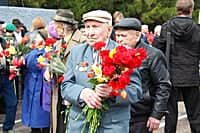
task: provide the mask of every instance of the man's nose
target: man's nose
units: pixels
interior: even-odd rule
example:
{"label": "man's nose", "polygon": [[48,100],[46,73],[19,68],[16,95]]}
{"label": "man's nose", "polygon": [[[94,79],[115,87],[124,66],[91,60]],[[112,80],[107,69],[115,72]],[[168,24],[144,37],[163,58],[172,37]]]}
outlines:
{"label": "man's nose", "polygon": [[94,36],[95,32],[95,29],[92,27],[91,27],[87,29],[87,35],[90,36]]}
{"label": "man's nose", "polygon": [[120,44],[122,43],[123,39],[119,36],[117,37],[116,38],[116,42]]}

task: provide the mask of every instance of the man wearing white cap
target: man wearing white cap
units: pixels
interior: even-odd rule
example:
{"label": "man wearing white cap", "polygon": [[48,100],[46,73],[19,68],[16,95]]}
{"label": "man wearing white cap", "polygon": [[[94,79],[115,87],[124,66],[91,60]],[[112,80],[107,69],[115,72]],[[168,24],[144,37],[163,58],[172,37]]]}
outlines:
{"label": "man wearing white cap", "polygon": [[[129,129],[129,123],[130,115],[129,113],[130,109],[129,104],[137,101],[142,92],[141,87],[141,81],[140,76],[137,70],[131,75],[131,83],[127,88],[128,96],[128,100],[123,100],[119,97],[109,97],[110,90],[107,84],[100,84],[96,86],[95,91],[92,89],[93,85],[89,83],[89,79],[87,75],[90,70],[91,66],[95,61],[93,57],[94,56],[93,51],[94,51],[92,46],[97,42],[102,41],[106,43],[105,49],[112,49],[116,47],[116,43],[110,39],[110,35],[112,30],[112,16],[106,11],[100,10],[96,10],[87,13],[83,15],[83,21],[85,25],[86,37],[87,42],[76,46],[72,48],[69,57],[67,64],[68,68],[64,76],[64,80],[61,86],[61,93],[63,98],[71,102],[72,106],[70,112],[69,119],[67,127],[69,133],[80,133],[84,126],[85,115],[81,114],[83,107],[87,104],[91,108],[101,108],[101,98],[108,98],[110,102],[109,103],[110,109],[104,113],[103,112],[101,123],[97,130],[97,133],[113,133],[111,132],[120,133],[128,133]],[[87,70],[83,71],[79,68],[81,63],[87,63]],[[87,124],[83,133],[88,133],[88,126]]]}

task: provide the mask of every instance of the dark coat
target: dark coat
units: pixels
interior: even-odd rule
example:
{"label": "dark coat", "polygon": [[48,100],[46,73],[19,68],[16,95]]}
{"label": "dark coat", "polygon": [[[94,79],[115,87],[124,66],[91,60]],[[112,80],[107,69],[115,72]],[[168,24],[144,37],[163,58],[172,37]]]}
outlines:
{"label": "dark coat", "polygon": [[42,108],[42,97],[43,77],[43,71],[36,65],[38,64],[37,59],[40,56],[38,55],[42,55],[44,53],[42,51],[38,51],[38,49],[33,49],[26,57],[26,74],[24,84],[24,93],[22,101],[22,123],[27,126],[35,128],[40,128],[49,127],[50,125],[50,112],[46,111]]}
{"label": "dark coat", "polygon": [[141,67],[139,68],[142,79],[143,99],[138,102],[137,103],[132,105],[131,114],[131,122],[134,122],[147,121],[148,117],[152,116],[153,117],[159,119],[161,119],[163,115],[167,112],[167,104],[169,96],[169,93],[171,86],[169,75],[167,68],[166,61],[163,53],[159,50],[155,48],[148,45],[148,44],[144,43],[142,39],[141,40],[137,45],[136,48],[144,48],[147,52],[147,57],[143,62]]}
{"label": "dark coat", "polygon": [[162,26],[161,34],[160,37],[154,39],[153,46],[154,46],[160,49],[164,52],[166,51],[167,37],[167,31],[171,33],[171,37],[175,40],[170,43],[169,65],[171,81],[173,86],[179,87],[198,86],[199,86],[199,69],[200,47],[200,29],[197,24],[193,21],[191,17],[182,17],[176,16],[171,19],[166,23]]}

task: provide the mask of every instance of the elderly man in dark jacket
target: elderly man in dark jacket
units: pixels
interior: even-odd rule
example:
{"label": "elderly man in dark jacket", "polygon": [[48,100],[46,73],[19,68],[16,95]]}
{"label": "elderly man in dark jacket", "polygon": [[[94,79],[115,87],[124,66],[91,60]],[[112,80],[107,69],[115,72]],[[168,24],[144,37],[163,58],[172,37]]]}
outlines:
{"label": "elderly man in dark jacket", "polygon": [[192,19],[192,13],[194,6],[194,0],[177,0],[176,4],[176,8],[177,16],[173,17],[166,23],[162,26],[161,35],[159,38],[155,38],[153,45],[158,48],[165,52],[167,57],[170,71],[170,75],[172,84],[172,92],[170,97],[168,106],[169,110],[169,114],[166,116],[166,120],[165,133],[175,133],[176,131],[177,118],[178,114],[178,109],[177,104],[179,95],[182,93],[183,99],[185,106],[192,133],[200,133],[200,101],[199,78],[199,69],[200,47],[200,30],[198,26]]}
{"label": "elderly man in dark jacket", "polygon": [[142,65],[139,69],[142,76],[143,99],[136,103],[137,104],[132,105],[130,125],[130,133],[150,133],[155,130],[159,127],[160,121],[167,111],[167,104],[169,96],[169,92],[171,85],[169,78],[169,74],[168,72],[165,58],[161,51],[146,44],[141,38],[141,23],[138,19],[134,18],[124,18],[119,23],[115,24],[114,28],[116,29],[116,36],[117,42],[121,45],[125,45],[132,48],[142,48],[146,49],[147,53],[147,58],[143,61]]}

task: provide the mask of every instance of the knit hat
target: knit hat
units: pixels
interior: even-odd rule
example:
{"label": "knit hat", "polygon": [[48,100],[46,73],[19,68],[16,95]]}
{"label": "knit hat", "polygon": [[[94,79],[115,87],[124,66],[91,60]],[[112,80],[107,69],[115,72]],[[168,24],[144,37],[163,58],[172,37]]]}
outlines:
{"label": "knit hat", "polygon": [[16,26],[15,25],[11,23],[7,23],[5,26],[6,31],[9,32],[14,32],[16,30]]}

